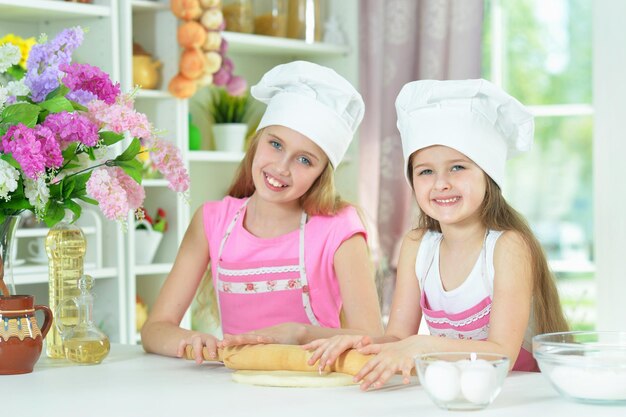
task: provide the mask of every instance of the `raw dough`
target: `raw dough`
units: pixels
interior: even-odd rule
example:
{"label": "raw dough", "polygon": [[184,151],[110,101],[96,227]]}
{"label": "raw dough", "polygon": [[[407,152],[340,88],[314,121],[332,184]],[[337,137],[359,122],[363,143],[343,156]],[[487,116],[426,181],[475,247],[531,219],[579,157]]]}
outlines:
{"label": "raw dough", "polygon": [[278,387],[332,387],[354,385],[353,376],[347,374],[334,372],[320,375],[319,373],[315,372],[289,371],[258,371],[238,370],[232,374],[232,379],[236,382],[245,384]]}

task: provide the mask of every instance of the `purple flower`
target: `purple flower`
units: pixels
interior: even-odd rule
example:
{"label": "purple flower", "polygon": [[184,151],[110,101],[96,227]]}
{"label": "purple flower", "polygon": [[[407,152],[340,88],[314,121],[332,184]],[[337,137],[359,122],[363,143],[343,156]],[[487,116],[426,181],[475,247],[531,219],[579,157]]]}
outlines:
{"label": "purple flower", "polygon": [[247,89],[247,83],[245,79],[239,76],[235,76],[231,78],[226,86],[226,89],[230,95],[235,96],[240,96],[246,93]]}
{"label": "purple flower", "polygon": [[60,80],[63,75],[59,68],[63,64],[68,65],[71,61],[71,56],[73,52],[83,41],[83,30],[79,27],[65,29],[60,33],[51,41],[46,43],[34,45],[30,51],[27,63],[27,72],[23,82],[29,87],[31,93],[31,97],[34,102],[38,102],[43,101],[48,94],[59,86]]}

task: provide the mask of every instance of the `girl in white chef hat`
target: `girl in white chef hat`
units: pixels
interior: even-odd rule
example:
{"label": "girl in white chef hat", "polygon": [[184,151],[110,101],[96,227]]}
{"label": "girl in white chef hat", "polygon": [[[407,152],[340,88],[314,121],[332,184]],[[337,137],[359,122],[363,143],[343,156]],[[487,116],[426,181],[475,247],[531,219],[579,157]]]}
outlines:
{"label": "girl in white chef hat", "polygon": [[[193,346],[197,362],[202,362],[201,351],[205,345],[213,356],[219,346],[259,343],[280,343],[297,344],[342,333],[382,335],[380,311],[366,241],[366,231],[355,209],[338,196],[333,183],[333,171],[341,161],[363,117],[364,105],[361,97],[351,84],[331,69],[307,62],[299,61],[277,66],[269,71],[250,93],[268,106],[227,196],[223,200],[207,202],[197,210],[183,240],[174,265],[142,330],[142,344],[147,351],[173,356],[182,356],[187,345]],[[179,325],[197,290],[209,262],[224,338],[220,340],[206,333],[182,329]]]}
{"label": "girl in white chef hat", "polygon": [[[440,351],[494,352],[508,355],[514,370],[538,371],[531,349],[531,339],[534,334],[566,330],[567,326],[560,305],[557,291],[541,247],[522,216],[507,204],[501,193],[505,174],[505,163],[508,158],[531,147],[534,131],[533,117],[519,102],[486,80],[443,81],[423,80],[405,84],[396,100],[397,124],[402,140],[406,178],[413,191],[421,213],[417,228],[408,232],[403,241],[389,324],[383,337],[340,336],[307,344],[306,348],[315,350],[310,363],[320,360],[320,367],[332,362],[344,349],[356,347],[363,353],[377,353],[355,377],[363,389],[382,386],[394,372],[402,372],[406,383],[413,367],[415,356],[421,353]],[[422,316],[428,326],[431,335],[417,335]]]}

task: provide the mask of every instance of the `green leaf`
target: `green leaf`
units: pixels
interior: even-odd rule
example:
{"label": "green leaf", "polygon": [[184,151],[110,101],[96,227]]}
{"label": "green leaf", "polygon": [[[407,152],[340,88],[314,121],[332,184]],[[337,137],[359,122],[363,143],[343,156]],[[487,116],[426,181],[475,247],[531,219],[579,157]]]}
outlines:
{"label": "green leaf", "polygon": [[68,199],[64,201],[64,207],[71,210],[72,211],[74,215],[73,219],[76,220],[80,217],[82,211],[82,207],[71,199]]}
{"label": "green leaf", "polygon": [[132,178],[139,184],[141,184],[142,178],[142,170],[143,166],[138,160],[134,159],[128,161],[117,161],[115,164],[124,170],[126,174]]}
{"label": "green leaf", "polygon": [[81,195],[83,196],[78,196],[77,198],[87,203],[94,205],[99,205],[98,201],[97,201],[85,195]]}
{"label": "green leaf", "polygon": [[103,142],[106,147],[110,146],[124,139],[124,135],[109,131],[99,132],[99,137]]}
{"label": "green leaf", "polygon": [[127,149],[120,155],[115,158],[115,161],[129,161],[134,159],[139,152],[141,148],[141,144],[138,138],[134,138],[131,142]]}
{"label": "green leaf", "polygon": [[24,76],[26,72],[27,71],[20,66],[18,65],[14,65],[7,69],[6,73],[16,80],[21,80]]}
{"label": "green leaf", "polygon": [[91,161],[95,161],[96,159],[95,153],[93,148],[92,147],[88,147],[87,149],[86,147],[86,153],[88,154],[89,158]]}
{"label": "green leaf", "polygon": [[74,110],[87,112],[88,110],[88,108],[74,101],[69,100],[72,105],[74,109]]}
{"label": "green leaf", "polygon": [[9,106],[4,109],[0,117],[4,123],[16,124],[21,123],[31,128],[35,126],[39,114],[41,110],[39,106],[27,103],[18,103]]}
{"label": "green leaf", "polygon": [[49,93],[46,97],[46,101],[53,99],[57,97],[65,97],[70,91],[70,89],[66,86],[62,84],[60,84],[56,89]]}
{"label": "green leaf", "polygon": [[63,166],[65,166],[65,169],[70,169],[70,167],[66,165],[68,161],[75,159],[76,154],[76,150],[78,146],[78,142],[71,142],[66,149],[62,151],[62,155],[64,160],[63,162]]}
{"label": "green leaf", "polygon": [[47,209],[43,218],[44,221],[49,228],[53,226],[64,218],[65,211],[63,205],[55,201],[50,201],[47,207]]}
{"label": "green leaf", "polygon": [[13,155],[5,154],[0,154],[0,158],[8,163],[13,167],[19,170],[21,167],[19,163],[11,156]]}
{"label": "green leaf", "polygon": [[58,96],[39,103],[40,107],[52,113],[58,113],[64,111],[73,113],[74,109],[70,101],[63,96]]}

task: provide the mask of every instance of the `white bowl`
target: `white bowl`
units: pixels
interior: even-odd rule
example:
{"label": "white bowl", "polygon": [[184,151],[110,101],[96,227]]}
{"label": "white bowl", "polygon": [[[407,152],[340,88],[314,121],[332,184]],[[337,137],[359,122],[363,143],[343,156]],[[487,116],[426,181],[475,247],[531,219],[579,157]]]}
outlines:
{"label": "white bowl", "polygon": [[542,372],[558,392],[567,398],[583,402],[594,403],[626,403],[626,332],[602,332],[588,331],[586,332],[566,332],[537,335],[533,339],[533,353]]}
{"label": "white bowl", "polygon": [[420,382],[433,402],[441,408],[452,410],[472,410],[481,409],[492,403],[499,393],[509,369],[509,360],[505,355],[486,353],[452,352],[421,354],[415,359],[416,367]]}

